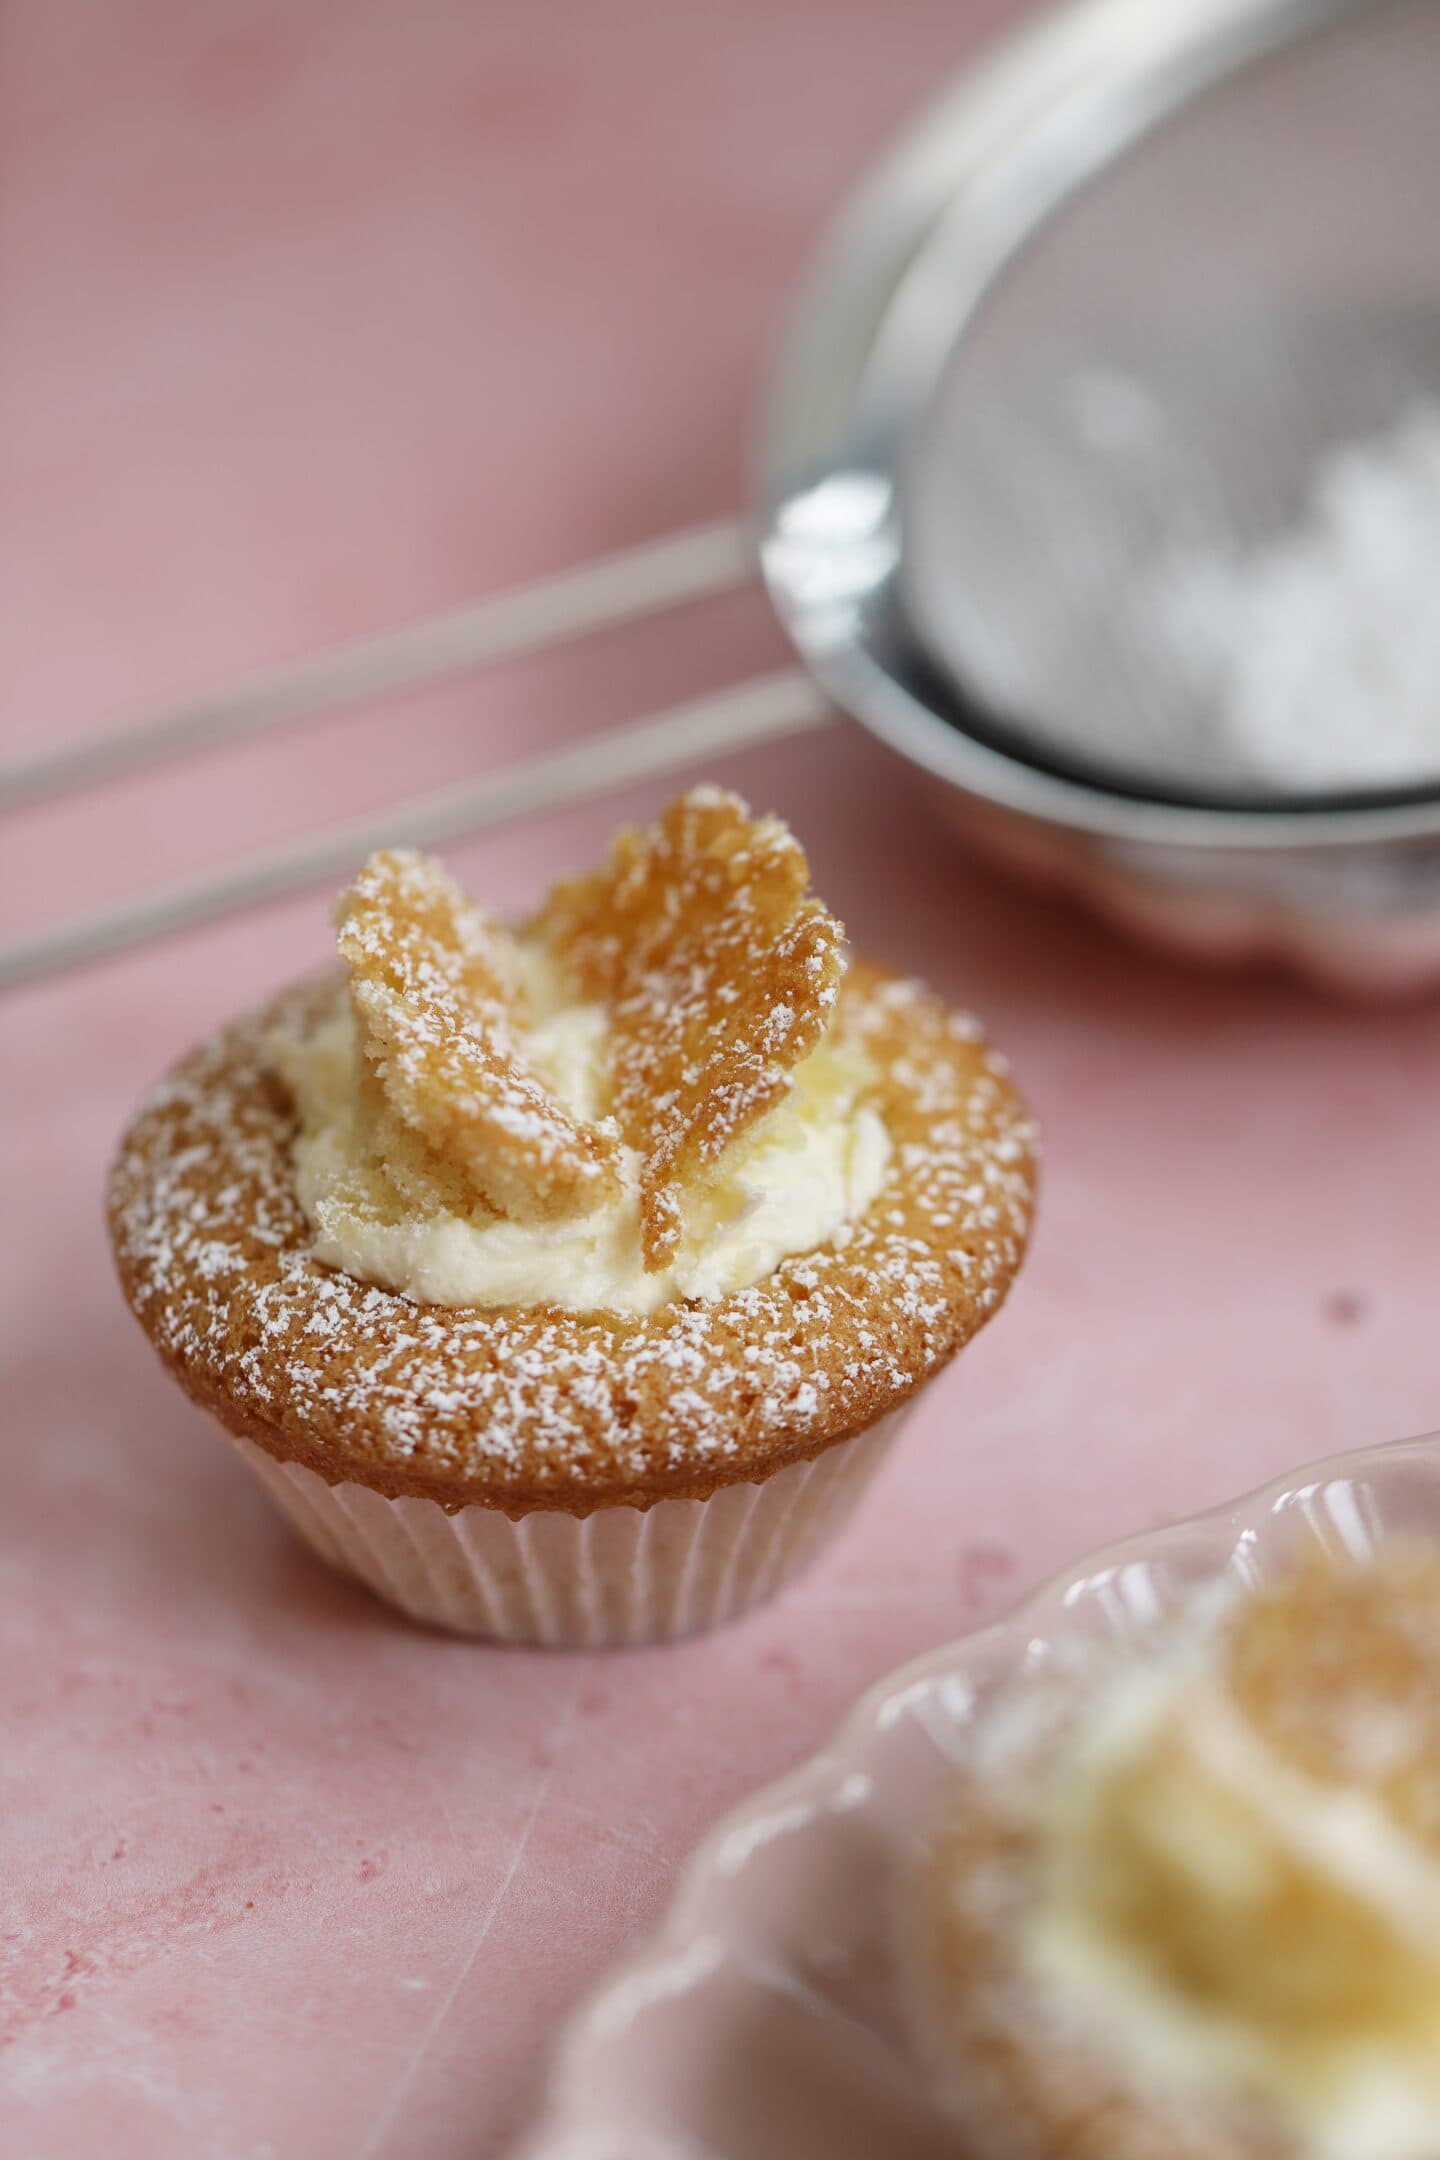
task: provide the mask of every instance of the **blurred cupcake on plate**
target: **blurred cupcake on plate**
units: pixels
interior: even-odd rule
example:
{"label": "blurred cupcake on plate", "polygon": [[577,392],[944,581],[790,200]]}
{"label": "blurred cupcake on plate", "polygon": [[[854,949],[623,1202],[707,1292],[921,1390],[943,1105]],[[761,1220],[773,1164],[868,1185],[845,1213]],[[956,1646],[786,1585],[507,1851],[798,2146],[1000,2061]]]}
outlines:
{"label": "blurred cupcake on plate", "polygon": [[1250,1596],[1227,1589],[1155,1655],[1117,1676],[1029,1691],[989,1723],[917,1884],[912,1950],[922,2029],[958,2122],[966,2160],[1427,2160],[1440,2153],[1440,1551],[1399,1542],[1368,1564],[1322,1559]]}

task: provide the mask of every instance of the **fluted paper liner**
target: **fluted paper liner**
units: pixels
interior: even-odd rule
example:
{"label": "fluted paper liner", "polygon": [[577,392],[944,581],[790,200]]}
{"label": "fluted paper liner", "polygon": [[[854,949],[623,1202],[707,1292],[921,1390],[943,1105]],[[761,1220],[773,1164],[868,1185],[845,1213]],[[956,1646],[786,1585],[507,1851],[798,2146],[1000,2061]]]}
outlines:
{"label": "fluted paper liner", "polygon": [[451,1514],[431,1499],[386,1497],[355,1482],[329,1484],[307,1467],[277,1460],[249,1440],[234,1442],[299,1535],[331,1566],[354,1577],[419,1622],[494,1641],[568,1648],[595,1648],[665,1642],[705,1631],[763,1601],[806,1565],[844,1522],[885,1455],[905,1414],[903,1409],[809,1461],[791,1465],[762,1482],[732,1485],[705,1500],[664,1499],[645,1509],[625,1505],[602,1507],[584,1517],[537,1510],[513,1520],[495,1509],[470,1505]]}

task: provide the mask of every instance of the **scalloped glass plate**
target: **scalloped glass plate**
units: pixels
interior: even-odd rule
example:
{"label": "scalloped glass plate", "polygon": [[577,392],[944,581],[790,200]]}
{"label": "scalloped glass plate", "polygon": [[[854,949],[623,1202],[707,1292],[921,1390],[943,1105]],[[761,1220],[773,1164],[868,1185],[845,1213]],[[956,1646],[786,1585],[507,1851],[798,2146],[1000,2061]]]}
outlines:
{"label": "scalloped glass plate", "polygon": [[695,1851],[658,1931],[608,1977],[565,2028],[552,2065],[542,2123],[520,2149],[524,2160],[867,2160],[954,2160],[953,2133],[931,2102],[903,2012],[891,1944],[897,1885],[933,1819],[962,1736],[999,1692],[1088,1648],[1135,1652],[1198,1591],[1227,1577],[1254,1585],[1316,1550],[1365,1556],[1398,1534],[1440,1534],[1440,1434],[1306,1466],[1225,1507],[1105,1550],[1054,1579],[998,1623],[908,1665],[866,1693],[823,1751],[730,1814]]}

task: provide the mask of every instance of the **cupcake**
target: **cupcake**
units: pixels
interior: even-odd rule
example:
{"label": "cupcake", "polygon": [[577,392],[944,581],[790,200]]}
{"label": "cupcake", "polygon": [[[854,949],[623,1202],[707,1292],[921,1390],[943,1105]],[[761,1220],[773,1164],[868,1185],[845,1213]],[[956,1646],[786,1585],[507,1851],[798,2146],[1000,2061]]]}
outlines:
{"label": "cupcake", "polygon": [[1071,1686],[995,1719],[954,1800],[919,1879],[912,1950],[925,2040],[945,2084],[965,2160],[1433,2160],[1440,2151],[1440,1553],[1416,1546],[1367,1564],[1330,1562],[1197,1617],[1159,1657],[1089,1688]]}
{"label": "cupcake", "polygon": [[1010,1081],[975,1027],[918,987],[847,957],[841,927],[810,891],[806,857],[786,829],[714,788],[683,796],[649,833],[622,833],[601,870],[562,885],[514,932],[479,910],[436,863],[406,852],[374,856],[338,905],[339,968],[291,987],[181,1062],[122,1137],[108,1207],[119,1276],[134,1313],[182,1387],[216,1417],[294,1526],[319,1553],[419,1620],[492,1639],[577,1646],[661,1641],[705,1628],[765,1597],[821,1548],[876,1470],[912,1397],[1002,1303],[1023,1253],[1032,1192],[1031,1132]]}

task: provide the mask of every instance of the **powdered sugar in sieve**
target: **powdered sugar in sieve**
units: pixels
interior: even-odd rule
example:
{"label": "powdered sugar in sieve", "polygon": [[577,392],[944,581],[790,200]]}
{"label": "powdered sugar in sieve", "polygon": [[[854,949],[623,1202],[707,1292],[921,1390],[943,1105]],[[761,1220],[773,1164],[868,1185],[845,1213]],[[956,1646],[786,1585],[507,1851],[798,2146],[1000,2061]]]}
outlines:
{"label": "powdered sugar in sieve", "polygon": [[1411,787],[1440,768],[1440,408],[1421,404],[1388,433],[1333,449],[1316,468],[1309,502],[1297,522],[1251,549],[1183,548],[1164,554],[1135,590],[1136,632],[1186,701],[1201,700],[1235,769],[1279,789],[1391,789]]}

